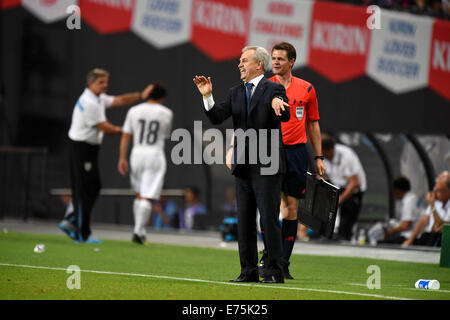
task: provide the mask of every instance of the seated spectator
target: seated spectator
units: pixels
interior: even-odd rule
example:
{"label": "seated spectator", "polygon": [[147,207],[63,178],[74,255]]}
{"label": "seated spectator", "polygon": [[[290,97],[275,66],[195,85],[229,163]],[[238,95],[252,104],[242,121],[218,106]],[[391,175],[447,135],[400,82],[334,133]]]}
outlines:
{"label": "seated spectator", "polygon": [[152,216],[151,220],[154,229],[163,229],[168,230],[173,228],[174,224],[174,220],[177,213],[178,209],[175,203],[167,200],[166,196],[161,196],[159,201],[155,201],[152,210]]}
{"label": "seated spectator", "polygon": [[444,223],[450,223],[450,176],[449,172],[445,171],[440,174],[435,185],[434,189],[427,194],[428,209],[427,208],[424,216],[420,219],[409,238],[403,242],[402,246],[417,245],[440,247],[441,243],[442,227]]}
{"label": "seated spectator", "polygon": [[237,217],[237,205],[236,200],[235,189],[232,187],[228,187],[225,191],[226,202],[222,204],[221,208],[221,212],[223,217]]}
{"label": "seated spectator", "polygon": [[399,203],[399,207],[400,211],[398,217],[395,222],[396,226],[392,226],[384,229],[384,240],[379,243],[389,243],[402,244],[405,240],[409,238],[415,226],[420,218],[420,211],[418,207],[418,196],[411,191],[410,181],[404,177],[399,177],[393,181],[393,192],[394,196]]}
{"label": "seated spectator", "polygon": [[450,19],[450,0],[442,0],[442,10],[444,18],[448,20]]}
{"label": "seated spectator", "polygon": [[179,226],[180,230],[192,231],[194,229],[206,229],[205,223],[203,219],[207,212],[205,206],[199,202],[199,192],[197,188],[193,187],[188,187],[185,191],[185,208],[180,212],[179,219]]}
{"label": "seated spectator", "polygon": [[424,15],[433,16],[433,9],[431,8],[428,0],[416,0],[410,7],[410,12],[416,14],[420,15]]}
{"label": "seated spectator", "polygon": [[430,0],[430,8],[432,12],[432,15],[433,17],[443,19],[444,17],[444,12],[442,8],[442,1],[440,0]]}

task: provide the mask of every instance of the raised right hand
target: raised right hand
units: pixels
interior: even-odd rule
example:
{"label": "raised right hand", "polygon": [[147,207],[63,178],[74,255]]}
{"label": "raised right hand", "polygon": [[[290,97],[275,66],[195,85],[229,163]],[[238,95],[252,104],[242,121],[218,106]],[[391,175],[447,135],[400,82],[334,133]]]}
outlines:
{"label": "raised right hand", "polygon": [[205,76],[195,76],[193,80],[195,84],[196,84],[199,91],[205,99],[212,95],[212,84],[211,79],[210,77],[206,78]]}

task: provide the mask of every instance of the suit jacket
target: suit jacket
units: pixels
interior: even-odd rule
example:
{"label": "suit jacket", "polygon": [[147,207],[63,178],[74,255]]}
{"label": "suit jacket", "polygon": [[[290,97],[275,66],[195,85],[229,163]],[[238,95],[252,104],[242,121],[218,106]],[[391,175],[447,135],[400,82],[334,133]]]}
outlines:
{"label": "suit jacket", "polygon": [[[249,113],[247,116],[246,90],[245,85],[242,83],[230,89],[225,100],[219,104],[216,103],[209,111],[204,110],[207,116],[213,124],[220,124],[231,116],[233,120],[233,124],[236,136],[234,141],[234,160],[232,166],[232,174],[239,175],[239,172],[245,171],[260,172],[260,168],[267,168],[272,165],[266,161],[269,159],[261,158],[259,150],[261,146],[266,148],[266,153],[262,153],[270,157],[271,147],[271,129],[278,129],[278,155],[279,167],[273,174],[285,173],[286,169],[286,161],[282,142],[281,125],[281,121],[285,122],[289,120],[290,116],[289,107],[285,107],[285,111],[282,111],[281,116],[277,116],[272,108],[271,104],[273,97],[280,97],[286,102],[288,101],[284,87],[280,84],[271,81],[262,77],[251,98],[251,104]],[[236,139],[239,134],[236,129],[241,129],[250,135],[250,131],[256,132],[256,140],[245,139],[245,146],[238,145],[242,139]],[[257,156],[256,163],[250,162],[249,156],[249,152],[253,147],[257,147]],[[238,153],[238,150],[245,150],[245,162],[243,152]],[[265,133],[259,129],[267,129]]]}

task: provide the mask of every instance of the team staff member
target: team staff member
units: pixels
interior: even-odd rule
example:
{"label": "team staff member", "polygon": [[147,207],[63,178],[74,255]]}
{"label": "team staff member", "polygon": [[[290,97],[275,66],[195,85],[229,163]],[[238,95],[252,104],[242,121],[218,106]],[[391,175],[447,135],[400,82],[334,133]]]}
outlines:
{"label": "team staff member", "polygon": [[130,105],[142,100],[148,96],[152,88],[151,84],[141,92],[123,94],[118,96],[111,96],[106,94],[109,78],[109,72],[103,69],[95,68],[87,74],[87,87],[76,102],[73,112],[71,126],[68,134],[70,143],[70,170],[72,194],[74,209],[73,214],[65,217],[59,227],[74,240],[78,242],[101,242],[96,239],[89,239],[91,232],[90,225],[91,211],[99,194],[101,185],[98,164],[98,153],[104,134],[121,134],[121,127],[113,125],[105,117],[105,108]]}
{"label": "team staff member", "polygon": [[[290,120],[281,124],[284,148],[286,153],[287,169],[282,187],[281,210],[283,220],[282,225],[283,255],[285,262],[283,269],[284,278],[293,279],[288,268],[297,233],[299,199],[305,198],[306,186],[306,178],[308,162],[308,156],[306,148],[307,138],[307,130],[315,155],[316,172],[321,176],[325,173],[325,167],[323,161],[321,136],[317,98],[313,85],[306,81],[292,75],[292,69],[296,59],[296,51],[292,44],[286,42],[282,42],[272,47],[272,70],[275,75],[269,79],[281,84],[285,87],[291,113]],[[263,267],[266,256],[264,254],[261,260]]]}
{"label": "team staff member", "polygon": [[146,243],[146,227],[150,217],[152,206],[152,201],[159,200],[164,181],[167,164],[164,152],[165,140],[169,138],[172,126],[173,112],[168,108],[162,104],[165,100],[167,93],[166,87],[159,83],[155,83],[152,91],[148,97],[148,100],[131,108],[128,112],[122,130],[123,131],[120,144],[120,152],[118,166],[119,173],[124,176],[129,172],[129,164],[127,160],[128,149],[132,138],[133,140],[133,146],[130,157],[131,170],[130,177],[130,181],[133,188],[136,193],[136,197],[133,204],[133,209],[135,226],[132,241],[142,245]]}
{"label": "team staff member", "polygon": [[340,209],[339,213],[340,221],[338,229],[338,240],[351,240],[352,234],[352,229],[358,218],[362,205],[363,195],[367,188],[367,184],[366,175],[362,165],[355,151],[347,146],[337,143],[333,137],[326,135],[322,135],[322,147],[325,158],[325,164],[327,168],[327,174],[332,183],[341,188],[341,192],[339,198],[339,203]]}
{"label": "team staff member", "polygon": [[[282,175],[285,171],[285,160],[282,152],[278,152],[279,165],[275,173],[264,175],[261,171],[264,166],[259,156],[256,164],[252,164],[247,156],[245,163],[234,161],[231,173],[235,176],[238,214],[238,240],[241,274],[232,282],[259,282],[257,242],[256,212],[258,208],[265,227],[265,234],[268,246],[267,273],[261,282],[268,283],[284,283],[281,267],[282,252],[281,233],[278,217],[279,212]],[[195,76],[194,82],[202,95],[206,114],[213,124],[219,124],[232,116],[234,129],[241,129],[246,131],[264,129],[271,130],[278,130],[280,147],[281,145],[281,121],[288,121],[290,116],[288,105],[272,109],[274,98],[278,96],[287,101],[284,87],[264,78],[264,72],[268,69],[270,54],[262,47],[250,46],[243,49],[238,67],[240,72],[242,83],[231,88],[224,102],[216,104],[212,96],[212,86],[211,79],[203,76]],[[248,139],[241,140],[237,138],[235,142],[235,159],[239,158],[236,150],[245,149],[240,144],[244,144],[246,150],[250,149]],[[271,150],[271,139],[265,139],[267,150]],[[257,146],[259,141],[253,141]]]}

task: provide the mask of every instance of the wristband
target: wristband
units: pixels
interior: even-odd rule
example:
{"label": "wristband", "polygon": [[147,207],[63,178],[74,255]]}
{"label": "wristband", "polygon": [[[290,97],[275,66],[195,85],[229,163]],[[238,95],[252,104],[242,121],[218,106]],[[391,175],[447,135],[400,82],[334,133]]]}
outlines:
{"label": "wristband", "polygon": [[322,155],[320,156],[315,156],[314,159],[315,160],[319,159],[324,160],[324,156]]}

